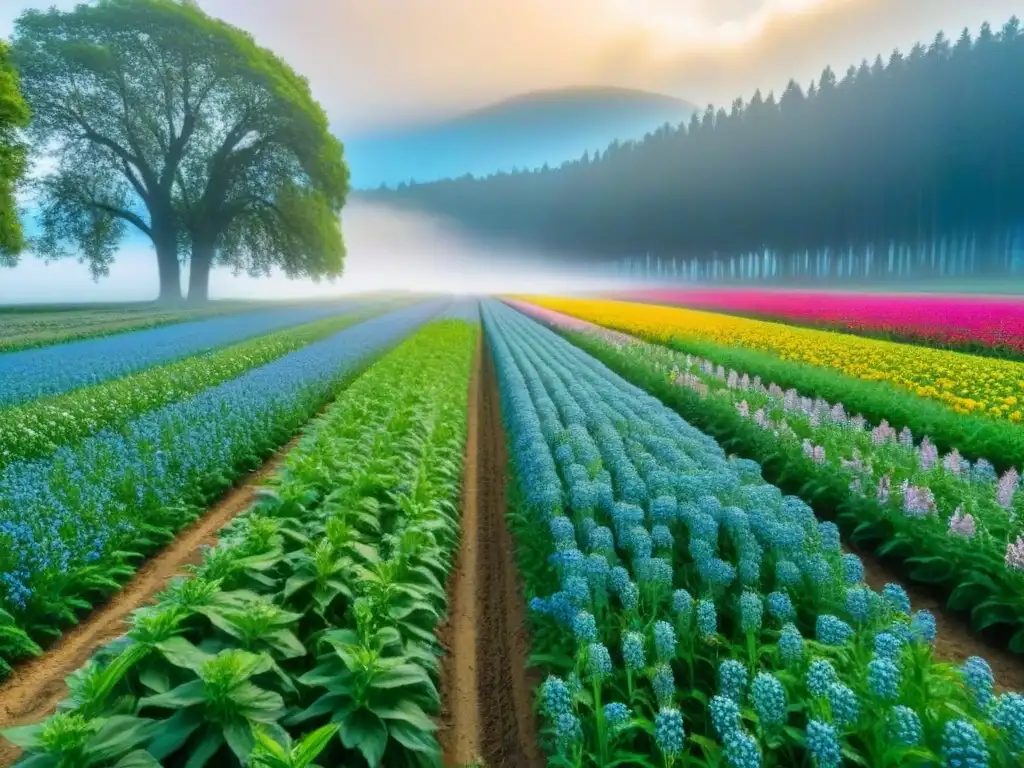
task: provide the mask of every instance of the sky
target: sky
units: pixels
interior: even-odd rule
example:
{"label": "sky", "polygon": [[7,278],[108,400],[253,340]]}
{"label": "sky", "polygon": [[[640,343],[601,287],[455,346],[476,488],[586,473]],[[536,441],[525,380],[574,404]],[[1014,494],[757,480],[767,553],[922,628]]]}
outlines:
{"label": "sky", "polygon": [[[578,85],[603,85],[638,88],[679,96],[697,104],[726,104],[757,89],[781,89],[791,76],[806,84],[828,64],[841,73],[848,65],[929,39],[940,29],[954,38],[965,25],[974,30],[986,19],[998,27],[1022,6],[1017,0],[463,0],[199,0],[205,10],[247,30],[306,76],[342,139],[451,116],[531,90]],[[0,301],[62,299],[68,291],[86,299],[108,300],[155,289],[155,267],[145,247],[132,243],[112,276],[95,285],[72,261],[48,267],[28,256],[18,268],[0,272]],[[349,244],[349,286],[358,274],[386,274],[391,257],[386,240],[401,235],[415,251],[412,239],[431,226],[405,215],[355,208],[343,217]],[[324,292],[325,288],[279,278],[261,283],[218,274],[210,295],[252,295],[266,291]],[[14,19],[24,8],[52,6],[51,0],[0,2],[0,37],[11,34]],[[442,239],[450,259],[453,248],[479,247],[446,230]],[[422,256],[394,254],[395,264],[432,263],[426,248]],[[478,265],[486,262],[469,251],[458,257]],[[72,7],[74,1],[60,0],[58,7]]]}

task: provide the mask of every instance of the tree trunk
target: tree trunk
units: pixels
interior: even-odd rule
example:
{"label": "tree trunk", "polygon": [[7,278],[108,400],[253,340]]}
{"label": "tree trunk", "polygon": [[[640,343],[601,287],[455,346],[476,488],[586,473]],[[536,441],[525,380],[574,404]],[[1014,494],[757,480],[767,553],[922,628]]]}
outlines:
{"label": "tree trunk", "polygon": [[182,299],[181,289],[180,270],[177,253],[177,249],[173,238],[162,238],[155,242],[159,279],[159,295],[158,299],[159,303],[172,304],[180,303]]}
{"label": "tree trunk", "polygon": [[192,247],[189,281],[188,300],[189,304],[202,304],[208,302],[209,280],[214,252],[214,247],[199,243],[194,243]]}

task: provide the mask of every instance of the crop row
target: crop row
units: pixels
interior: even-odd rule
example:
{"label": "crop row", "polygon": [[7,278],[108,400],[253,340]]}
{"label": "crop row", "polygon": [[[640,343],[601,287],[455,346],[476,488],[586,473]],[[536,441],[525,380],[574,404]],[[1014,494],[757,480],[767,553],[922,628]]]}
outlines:
{"label": "crop row", "polygon": [[483,316],[494,353],[512,458],[523,503],[513,516],[531,521],[523,570],[530,590],[548,588],[530,601],[539,618],[533,649],[551,673],[539,689],[552,765],[813,766],[835,768],[846,762],[877,768],[914,765],[1017,766],[1024,744],[1024,697],[1014,693],[995,697],[988,663],[976,656],[959,669],[934,661],[935,619],[926,611],[913,612],[903,588],[889,584],[878,594],[863,584],[863,565],[855,555],[843,555],[836,525],[818,521],[808,504],[764,482],[757,462],[727,457],[714,440],[568,342],[507,306],[487,304]]}
{"label": "crop row", "polygon": [[901,341],[908,341],[1001,356],[1020,356],[1024,351],[1024,301],[986,296],[954,296],[808,291],[742,289],[659,290],[628,292],[623,299],[710,310],[821,327]]}
{"label": "crop row", "polygon": [[361,310],[335,315],[306,324],[276,332],[211,352],[151,368],[89,387],[83,387],[61,395],[31,401],[5,410],[0,425],[0,468],[16,460],[43,456],[104,428],[115,429],[130,422],[147,412],[197,394],[203,390],[229,380],[315,341],[325,338],[386,309],[387,305],[375,306],[370,305]]}
{"label": "crop row", "polygon": [[[958,415],[972,415],[1018,423],[1024,416],[1024,363],[1002,359],[980,357],[944,350],[940,350],[721,314],[627,302],[545,299],[540,302],[549,308],[641,336],[655,342],[688,345],[703,342],[769,353],[782,361],[795,361],[870,382],[884,382],[922,398],[941,403]],[[685,350],[706,357],[701,349],[689,348]]]}
{"label": "crop row", "polygon": [[974,629],[1004,628],[1011,650],[1024,653],[1024,499],[1017,470],[1011,469],[998,478],[991,463],[982,459],[973,464],[954,451],[942,456],[926,436],[918,443],[907,428],[898,433],[885,422],[873,427],[861,417],[847,414],[842,403],[830,404],[777,386],[667,348],[631,337],[611,338],[608,331],[556,313],[520,305],[521,309],[555,328],[561,328],[578,344],[635,384],[651,392],[734,451],[763,463],[773,481],[799,494],[821,514],[839,520],[852,541],[904,562],[911,579],[943,588],[954,610],[970,611]]}
{"label": "crop row", "polygon": [[158,765],[279,767],[309,765],[319,752],[324,765],[437,764],[439,752],[430,715],[438,711],[436,625],[446,606],[445,581],[457,535],[469,379],[479,326],[456,320],[441,320],[426,326],[360,376],[311,427],[250,510],[232,523],[192,577],[172,584],[153,607],[138,611],[128,634],[103,650],[72,679],[72,695],[59,713],[45,722],[5,732],[5,736],[28,751],[30,759],[63,765]]}
{"label": "crop row", "polygon": [[356,309],[363,302],[356,300],[321,306],[293,307],[241,313],[50,346],[0,354],[0,409],[42,397],[55,395],[120,377],[159,364],[169,362],[285,328]]}
{"label": "crop row", "polygon": [[230,314],[258,308],[258,304],[246,302],[217,302],[205,307],[189,307],[161,308],[149,305],[111,309],[28,309],[8,308],[0,312],[0,352],[7,352],[157,327],[185,321]]}
{"label": "crop row", "polygon": [[[885,421],[898,431],[907,428],[915,435],[928,435],[940,451],[947,452],[955,449],[970,460],[987,459],[1000,473],[1015,467],[1024,467],[1024,429],[1004,419],[958,413],[944,404],[896,387],[890,382],[860,379],[829,368],[752,349],[733,347],[688,335],[684,330],[677,334],[669,328],[654,329],[645,305],[616,302],[585,302],[569,299],[537,298],[531,303],[676,349],[765,381],[834,403],[843,403],[848,413],[861,414],[875,425]],[[986,360],[957,355],[983,364],[992,362],[1020,366],[1024,364]]]}
{"label": "crop row", "polygon": [[[444,309],[444,302],[430,302],[386,313],[313,343],[186,400],[150,412],[118,430],[104,430],[39,460],[16,462],[0,471],[0,607],[15,618],[17,625],[34,638],[59,634],[59,627],[118,587],[118,581],[132,574],[136,560],[166,542],[239,476],[254,469],[329,401],[350,378],[377,355]],[[0,636],[0,658],[8,661],[28,649]]]}

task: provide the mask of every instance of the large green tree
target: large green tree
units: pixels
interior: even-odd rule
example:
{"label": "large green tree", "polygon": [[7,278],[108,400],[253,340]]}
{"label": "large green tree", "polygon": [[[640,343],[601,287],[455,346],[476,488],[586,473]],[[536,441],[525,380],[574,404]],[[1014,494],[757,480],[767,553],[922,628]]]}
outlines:
{"label": "large green tree", "polygon": [[19,89],[19,80],[10,58],[9,49],[5,42],[0,39],[0,264],[13,264],[23,245],[23,237],[16,209],[15,189],[26,168],[26,147],[18,132],[28,123],[29,112]]}
{"label": "large green tree", "polygon": [[190,262],[190,300],[206,300],[210,267],[219,262],[253,274],[265,274],[277,264],[290,276],[334,276],[341,273],[344,257],[339,215],[349,188],[341,144],[328,130],[326,115],[312,97],[307,82],[247,34],[208,15],[188,0],[100,0],[69,11],[27,11],[16,22],[13,49],[34,118],[30,132],[51,170],[39,183],[43,233],[36,250],[48,259],[69,255],[69,244],[87,261],[95,277],[106,274],[128,229],[133,227],[152,240],[159,270],[161,300],[181,299],[181,265]]}

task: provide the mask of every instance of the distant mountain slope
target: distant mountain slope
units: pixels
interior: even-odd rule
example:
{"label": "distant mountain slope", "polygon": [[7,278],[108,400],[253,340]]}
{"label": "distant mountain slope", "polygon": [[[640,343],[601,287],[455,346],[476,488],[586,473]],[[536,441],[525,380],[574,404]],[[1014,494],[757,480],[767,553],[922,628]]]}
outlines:
{"label": "distant mountain slope", "polygon": [[351,169],[353,187],[363,189],[410,180],[429,181],[470,173],[481,176],[500,170],[558,164],[579,157],[586,150],[601,150],[614,140],[636,139],[667,122],[675,124],[687,120],[696,108],[682,99],[643,91],[608,87],[577,87],[524,94],[443,122],[415,127],[407,130],[346,140],[346,155]]}

